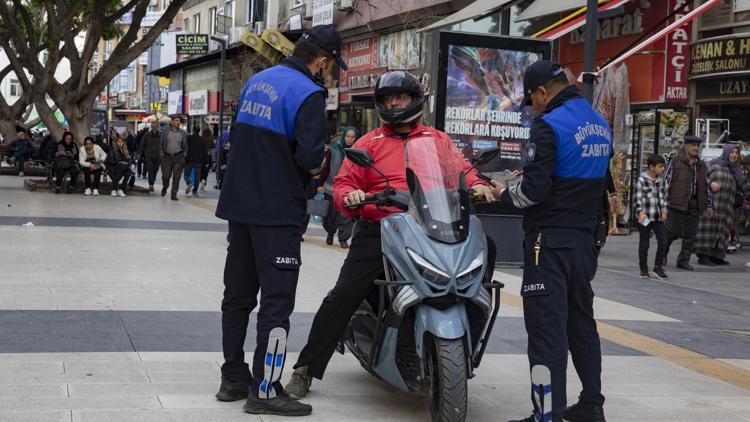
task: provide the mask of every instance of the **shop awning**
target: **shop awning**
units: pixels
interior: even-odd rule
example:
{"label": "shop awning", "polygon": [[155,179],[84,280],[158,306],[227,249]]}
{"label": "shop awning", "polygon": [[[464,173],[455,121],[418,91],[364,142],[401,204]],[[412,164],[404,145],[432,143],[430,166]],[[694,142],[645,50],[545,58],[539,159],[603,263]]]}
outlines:
{"label": "shop awning", "polygon": [[[558,13],[577,8],[583,7],[587,5],[587,0],[536,0],[523,11],[515,20],[517,22],[548,15]],[[604,1],[599,0],[599,4]]]}
{"label": "shop awning", "polygon": [[505,5],[512,2],[514,0],[477,0],[455,13],[418,31],[419,32],[428,31],[452,25],[469,19],[480,18],[493,12],[501,8]]}

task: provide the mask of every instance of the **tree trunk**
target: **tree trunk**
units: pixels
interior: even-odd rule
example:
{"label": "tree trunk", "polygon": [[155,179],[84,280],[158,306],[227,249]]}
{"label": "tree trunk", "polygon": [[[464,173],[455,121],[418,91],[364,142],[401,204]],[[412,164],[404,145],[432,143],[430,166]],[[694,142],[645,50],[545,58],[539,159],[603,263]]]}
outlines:
{"label": "tree trunk", "polygon": [[0,135],[2,135],[3,143],[8,144],[13,141],[16,137],[15,119],[8,119],[0,118]]}
{"label": "tree trunk", "polygon": [[63,130],[63,126],[57,119],[55,112],[56,107],[54,109],[47,104],[43,99],[42,101],[35,101],[35,107],[40,118],[47,128],[54,139],[58,141],[62,139]]}
{"label": "tree trunk", "polygon": [[90,136],[92,114],[89,112],[85,112],[81,113],[76,110],[75,116],[80,116],[76,118],[69,118],[68,122],[71,132],[73,133],[74,139],[79,145],[83,144],[83,141],[86,136]]}

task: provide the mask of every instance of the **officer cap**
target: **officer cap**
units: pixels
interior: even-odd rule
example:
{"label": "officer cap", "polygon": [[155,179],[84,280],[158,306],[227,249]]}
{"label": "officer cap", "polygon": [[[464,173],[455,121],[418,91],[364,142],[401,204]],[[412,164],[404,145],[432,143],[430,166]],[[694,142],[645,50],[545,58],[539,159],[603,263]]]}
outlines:
{"label": "officer cap", "polygon": [[685,136],[684,139],[684,144],[697,143],[702,143],[702,138],[701,138],[697,136]]}
{"label": "officer cap", "polygon": [[564,72],[560,65],[548,60],[538,60],[529,66],[526,70],[524,76],[524,99],[522,105],[525,106],[531,105],[531,94],[539,87],[545,84],[558,76]]}
{"label": "officer cap", "polygon": [[313,27],[303,34],[303,38],[311,42],[335,57],[339,67],[343,70],[347,70],[348,67],[342,57],[342,42],[340,34],[333,25],[319,25]]}

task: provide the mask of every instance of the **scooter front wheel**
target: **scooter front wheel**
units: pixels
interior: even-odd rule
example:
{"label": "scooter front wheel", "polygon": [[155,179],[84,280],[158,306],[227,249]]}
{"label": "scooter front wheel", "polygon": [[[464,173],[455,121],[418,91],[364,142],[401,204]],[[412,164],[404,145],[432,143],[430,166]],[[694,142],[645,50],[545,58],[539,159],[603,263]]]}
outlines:
{"label": "scooter front wheel", "polygon": [[432,346],[428,348],[429,353],[427,357],[427,372],[430,382],[429,396],[430,409],[433,422],[462,422],[466,420],[467,404],[467,384],[468,370],[464,344],[462,339],[451,339],[433,338]]}

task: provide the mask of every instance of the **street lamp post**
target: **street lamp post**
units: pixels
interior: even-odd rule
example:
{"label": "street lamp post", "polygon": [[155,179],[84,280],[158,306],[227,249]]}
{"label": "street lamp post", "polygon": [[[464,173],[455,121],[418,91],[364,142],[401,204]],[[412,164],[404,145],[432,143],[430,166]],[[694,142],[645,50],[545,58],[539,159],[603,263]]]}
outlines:
{"label": "street lamp post", "polygon": [[585,35],[584,60],[584,70],[583,77],[584,97],[591,103],[593,103],[593,99],[595,76],[593,72],[595,71],[596,46],[597,42],[598,5],[597,0],[587,0]]}

